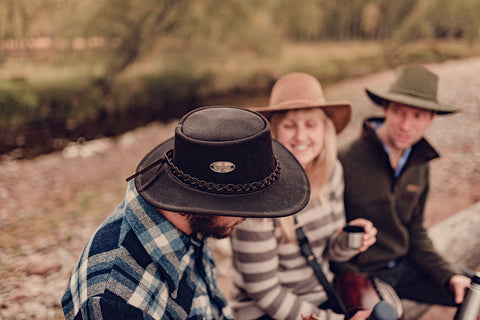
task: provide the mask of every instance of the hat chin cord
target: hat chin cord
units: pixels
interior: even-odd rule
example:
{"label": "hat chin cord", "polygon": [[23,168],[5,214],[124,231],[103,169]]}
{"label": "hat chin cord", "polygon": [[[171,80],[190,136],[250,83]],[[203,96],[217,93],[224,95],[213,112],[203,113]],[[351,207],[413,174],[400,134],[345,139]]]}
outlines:
{"label": "hat chin cord", "polygon": [[246,194],[262,190],[272,185],[279,179],[281,169],[280,162],[276,156],[274,156],[275,162],[275,169],[268,176],[261,180],[242,184],[219,184],[199,179],[191,176],[183,171],[173,164],[172,157],[173,153],[173,149],[170,149],[160,158],[144,168],[138,171],[126,179],[127,182],[148,171],[157,166],[159,166],[155,175],[142,186],[138,189],[138,193],[144,191],[151,183],[157,179],[160,174],[160,170],[164,164],[167,164],[170,171],[177,179],[193,188],[210,193],[227,195]]}

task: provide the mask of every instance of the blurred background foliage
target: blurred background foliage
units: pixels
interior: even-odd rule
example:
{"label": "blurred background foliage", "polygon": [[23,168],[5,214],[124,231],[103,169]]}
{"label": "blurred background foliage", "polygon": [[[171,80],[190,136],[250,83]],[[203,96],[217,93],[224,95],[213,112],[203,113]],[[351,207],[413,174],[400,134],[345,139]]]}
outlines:
{"label": "blurred background foliage", "polygon": [[[409,62],[422,63],[469,57],[480,54],[480,0],[405,0],[401,1],[379,0],[233,0],[227,1],[197,0],[0,0],[0,143],[0,154],[29,143],[34,137],[45,141],[56,135],[49,143],[51,149],[61,148],[67,140],[117,134],[153,120],[166,120],[177,117],[197,106],[211,103],[248,104],[249,98],[258,95],[266,96],[274,80],[286,72],[301,71],[312,73],[325,84],[351,77],[356,77]],[[41,128],[49,128],[48,132],[40,134]]]}

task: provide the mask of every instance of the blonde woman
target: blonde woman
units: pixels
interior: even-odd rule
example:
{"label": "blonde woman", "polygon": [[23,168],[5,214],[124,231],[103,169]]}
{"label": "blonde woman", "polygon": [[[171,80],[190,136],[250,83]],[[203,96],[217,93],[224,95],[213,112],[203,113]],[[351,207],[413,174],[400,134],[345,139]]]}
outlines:
{"label": "blonde woman", "polygon": [[[364,251],[375,242],[376,230],[369,221],[362,219],[353,220],[349,223],[364,227],[365,231],[360,249],[349,249],[346,245],[341,229],[346,223],[343,200],[344,185],[342,168],[337,156],[336,135],[344,129],[350,120],[351,108],[348,102],[326,103],[320,83],[316,78],[306,73],[292,73],[278,79],[272,89],[269,107],[255,109],[270,120],[272,135],[292,153],[306,171],[311,184],[312,194],[309,204],[301,212],[287,218],[254,220],[248,219],[238,227],[232,236],[233,264],[234,268],[232,277],[233,287],[231,298],[236,319],[301,319],[301,315],[314,315],[322,319],[343,318],[331,310],[326,292],[315,276],[312,269],[300,251],[295,231],[297,227],[301,227],[309,241],[313,251],[329,281],[334,277],[329,270],[329,261],[347,261],[360,252]],[[366,319],[371,311],[358,311],[351,319]]]}

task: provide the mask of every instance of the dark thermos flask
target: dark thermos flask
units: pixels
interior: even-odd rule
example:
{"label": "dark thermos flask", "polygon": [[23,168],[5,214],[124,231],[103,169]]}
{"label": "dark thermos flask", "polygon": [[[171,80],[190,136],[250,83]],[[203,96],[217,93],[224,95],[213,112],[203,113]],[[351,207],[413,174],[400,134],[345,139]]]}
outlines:
{"label": "dark thermos flask", "polygon": [[480,272],[477,272],[472,278],[470,285],[467,287],[467,291],[465,294],[464,302],[462,304],[459,308],[455,316],[454,320],[477,320],[480,312]]}

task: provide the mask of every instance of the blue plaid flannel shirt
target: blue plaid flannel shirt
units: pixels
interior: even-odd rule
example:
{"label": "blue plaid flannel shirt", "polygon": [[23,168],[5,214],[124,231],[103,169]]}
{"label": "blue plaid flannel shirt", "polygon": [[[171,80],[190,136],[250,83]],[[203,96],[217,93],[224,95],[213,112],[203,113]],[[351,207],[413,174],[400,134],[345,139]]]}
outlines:
{"label": "blue plaid flannel shirt", "polygon": [[[128,186],[125,199],[96,231],[85,247],[73,272],[62,300],[63,311],[66,319],[129,319],[233,319],[231,309],[217,285],[212,251],[204,239],[188,236],[177,229],[154,208],[140,197],[131,181]],[[200,253],[202,267],[195,266]]]}

